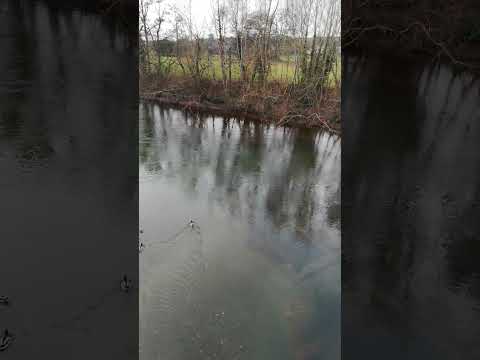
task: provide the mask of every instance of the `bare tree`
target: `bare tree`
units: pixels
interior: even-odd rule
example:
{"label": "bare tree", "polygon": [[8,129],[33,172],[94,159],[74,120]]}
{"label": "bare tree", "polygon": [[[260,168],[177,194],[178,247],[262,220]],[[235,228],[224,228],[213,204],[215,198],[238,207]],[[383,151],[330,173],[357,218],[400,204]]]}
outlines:
{"label": "bare tree", "polygon": [[164,6],[164,0],[156,0],[155,2],[156,8],[155,17],[151,26],[153,49],[155,51],[156,59],[156,70],[159,75],[164,75],[168,73],[170,68],[172,65],[170,59],[165,56],[166,54],[162,53],[162,46],[161,46],[163,26],[169,14],[169,12],[166,6]]}
{"label": "bare tree", "polygon": [[230,0],[229,5],[230,10],[230,14],[229,18],[231,25],[231,29],[235,39],[236,54],[238,58],[239,62],[240,79],[245,82],[246,78],[246,65],[245,61],[247,50],[247,37],[246,22],[248,15],[248,4],[247,0]]}
{"label": "bare tree", "polygon": [[[265,92],[273,79],[283,81],[283,88],[282,92],[303,105],[312,107],[321,104],[325,94],[330,96],[332,87],[340,88],[340,80],[336,75],[339,64],[338,53],[340,30],[340,0],[211,0],[211,23],[206,27],[198,27],[199,23],[192,12],[192,0],[183,0],[183,4],[178,2],[170,8],[165,7],[167,0],[140,0],[140,30],[142,45],[141,61],[143,65],[144,73],[151,72],[154,62],[158,67],[153,67],[158,75],[166,75],[172,66],[178,67],[183,78],[192,80],[199,90],[207,79],[216,80],[219,69],[225,95],[231,95],[234,90],[253,94],[259,90]],[[167,55],[162,48],[167,42],[166,36],[171,47]],[[237,70],[239,74],[238,83],[233,82]],[[204,35],[205,30],[210,34],[208,38]]]}
{"label": "bare tree", "polygon": [[197,28],[192,17],[192,1],[189,0],[186,7],[182,9],[178,6],[174,6],[175,24],[176,60],[183,71],[184,75],[189,74],[198,88],[200,81],[203,77],[209,65],[203,61],[202,61],[206,53],[205,49],[202,45],[203,35],[201,31]]}
{"label": "bare tree", "polygon": [[212,7],[213,21],[218,41],[218,48],[220,60],[220,65],[222,76],[223,85],[226,90],[227,88],[227,81],[226,58],[225,54],[226,50],[226,32],[227,14],[226,5],[223,0],[213,0]]}
{"label": "bare tree", "polygon": [[141,40],[144,45],[141,53],[143,57],[142,61],[144,74],[149,74],[151,62],[150,61],[150,42],[149,40],[151,31],[149,21],[149,16],[150,8],[152,4],[152,0],[139,0],[139,33],[142,38]]}
{"label": "bare tree", "polygon": [[254,53],[254,67],[251,79],[252,83],[257,78],[262,85],[265,85],[270,69],[272,57],[271,51],[272,39],[272,30],[276,16],[279,4],[279,0],[259,0],[257,8],[254,14],[250,17],[250,21],[253,26],[255,32]]}

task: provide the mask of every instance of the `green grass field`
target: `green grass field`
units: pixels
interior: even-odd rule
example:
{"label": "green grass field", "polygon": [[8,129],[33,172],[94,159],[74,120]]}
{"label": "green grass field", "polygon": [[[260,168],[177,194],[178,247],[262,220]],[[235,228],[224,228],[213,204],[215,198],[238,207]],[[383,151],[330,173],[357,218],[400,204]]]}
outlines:
{"label": "green grass field", "polygon": [[[293,61],[288,61],[288,57],[281,57],[281,59],[273,63],[272,63],[269,75],[269,80],[273,81],[292,82],[294,78],[295,67]],[[205,78],[220,80],[222,77],[220,61],[218,54],[217,56],[212,56],[209,60],[205,58],[202,62],[202,66],[205,70],[204,74]],[[165,69],[169,68],[169,73],[175,76],[183,76],[184,74],[181,67],[178,63],[175,57],[161,57],[162,67]],[[233,80],[240,80],[240,67],[238,62],[232,62],[231,75]],[[338,66],[336,66],[336,74],[332,72],[330,79],[331,84],[335,85],[335,79],[340,79],[341,69],[340,57],[338,60]],[[152,70],[156,69],[158,65],[158,59],[153,53],[151,56]],[[228,75],[228,66],[227,68],[227,77]]]}

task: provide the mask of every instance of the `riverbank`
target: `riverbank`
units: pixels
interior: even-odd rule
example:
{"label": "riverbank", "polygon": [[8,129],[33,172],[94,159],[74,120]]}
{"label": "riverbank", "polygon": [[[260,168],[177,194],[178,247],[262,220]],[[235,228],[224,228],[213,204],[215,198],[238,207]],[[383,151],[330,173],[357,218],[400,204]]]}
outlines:
{"label": "riverbank", "polygon": [[101,20],[105,22],[112,28],[116,28],[129,35],[130,42],[134,44],[138,43],[138,0],[71,0],[67,1],[63,0],[49,0],[44,3],[38,0],[31,3],[33,4],[40,3],[45,5],[52,11],[64,11],[68,12],[77,11],[83,13],[99,15]]}
{"label": "riverbank", "polygon": [[476,72],[480,72],[480,27],[477,16],[480,11],[480,2],[472,0],[463,0],[454,2],[447,0],[440,0],[433,3],[426,1],[390,1],[386,2],[355,0],[343,2],[342,15],[342,50],[361,50],[370,52],[385,53],[401,57],[418,58],[442,58],[448,61],[458,68]]}
{"label": "riverbank", "polygon": [[321,128],[339,135],[341,131],[340,114],[340,89],[331,88],[323,94],[322,99],[312,106],[302,102],[301,89],[278,82],[271,82],[260,88],[250,88],[238,81],[232,81],[229,85],[228,95],[226,94],[222,82],[213,80],[204,80],[196,84],[189,79],[182,78],[140,80],[140,98],[146,100],[154,100],[158,103],[185,110],[194,113],[207,113],[230,117],[245,118],[251,120],[274,124],[278,126]]}

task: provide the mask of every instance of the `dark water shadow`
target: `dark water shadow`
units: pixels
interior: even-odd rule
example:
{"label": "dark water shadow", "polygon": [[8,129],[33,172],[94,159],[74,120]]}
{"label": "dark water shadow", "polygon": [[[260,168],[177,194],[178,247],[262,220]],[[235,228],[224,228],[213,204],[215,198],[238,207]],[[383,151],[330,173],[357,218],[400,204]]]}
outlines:
{"label": "dark water shadow", "polygon": [[[137,59],[135,47],[126,35],[99,16],[78,10],[56,10],[42,1],[13,1],[3,1],[0,7],[0,177],[0,295],[9,295],[13,304],[7,309],[0,309],[0,330],[6,327],[17,336],[13,345],[5,352],[9,359],[24,359],[36,357],[79,359],[92,358],[130,358],[138,353],[138,302],[135,296],[123,297],[118,285],[122,275],[127,272],[134,279],[138,273],[138,212],[137,103],[138,91]],[[81,322],[81,331],[76,330]]]}
{"label": "dark water shadow", "polygon": [[397,359],[476,359],[480,357],[478,338],[480,331],[480,263],[479,212],[480,188],[480,81],[467,73],[456,73],[443,64],[400,63],[394,59],[345,55],[342,102],[343,136],[342,176],[342,358]]}

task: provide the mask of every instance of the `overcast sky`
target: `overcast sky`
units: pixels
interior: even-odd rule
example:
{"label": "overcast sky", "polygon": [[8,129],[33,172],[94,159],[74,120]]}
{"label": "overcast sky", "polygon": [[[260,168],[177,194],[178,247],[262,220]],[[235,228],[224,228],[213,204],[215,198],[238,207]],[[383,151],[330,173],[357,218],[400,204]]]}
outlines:
{"label": "overcast sky", "polygon": [[[210,33],[214,33],[214,30],[212,22],[212,0],[191,0],[192,8],[192,19],[197,29],[201,32],[203,36],[207,36]],[[174,5],[185,10],[185,14],[190,0],[163,0],[161,6],[166,9],[167,9]],[[150,11],[152,20],[155,18],[158,11],[158,5],[154,5]],[[168,16],[167,19],[170,22],[164,26],[164,30],[172,28],[172,16]],[[252,9],[252,3],[256,0],[247,0],[249,4],[249,8]],[[284,4],[284,0],[280,0],[280,8]],[[324,1],[328,3],[328,0]]]}
{"label": "overcast sky", "polygon": [[[192,0],[192,19],[197,27],[203,31],[207,33],[211,31],[211,0]],[[188,0],[164,0],[161,6],[167,8],[174,4],[182,8],[187,8]]]}

